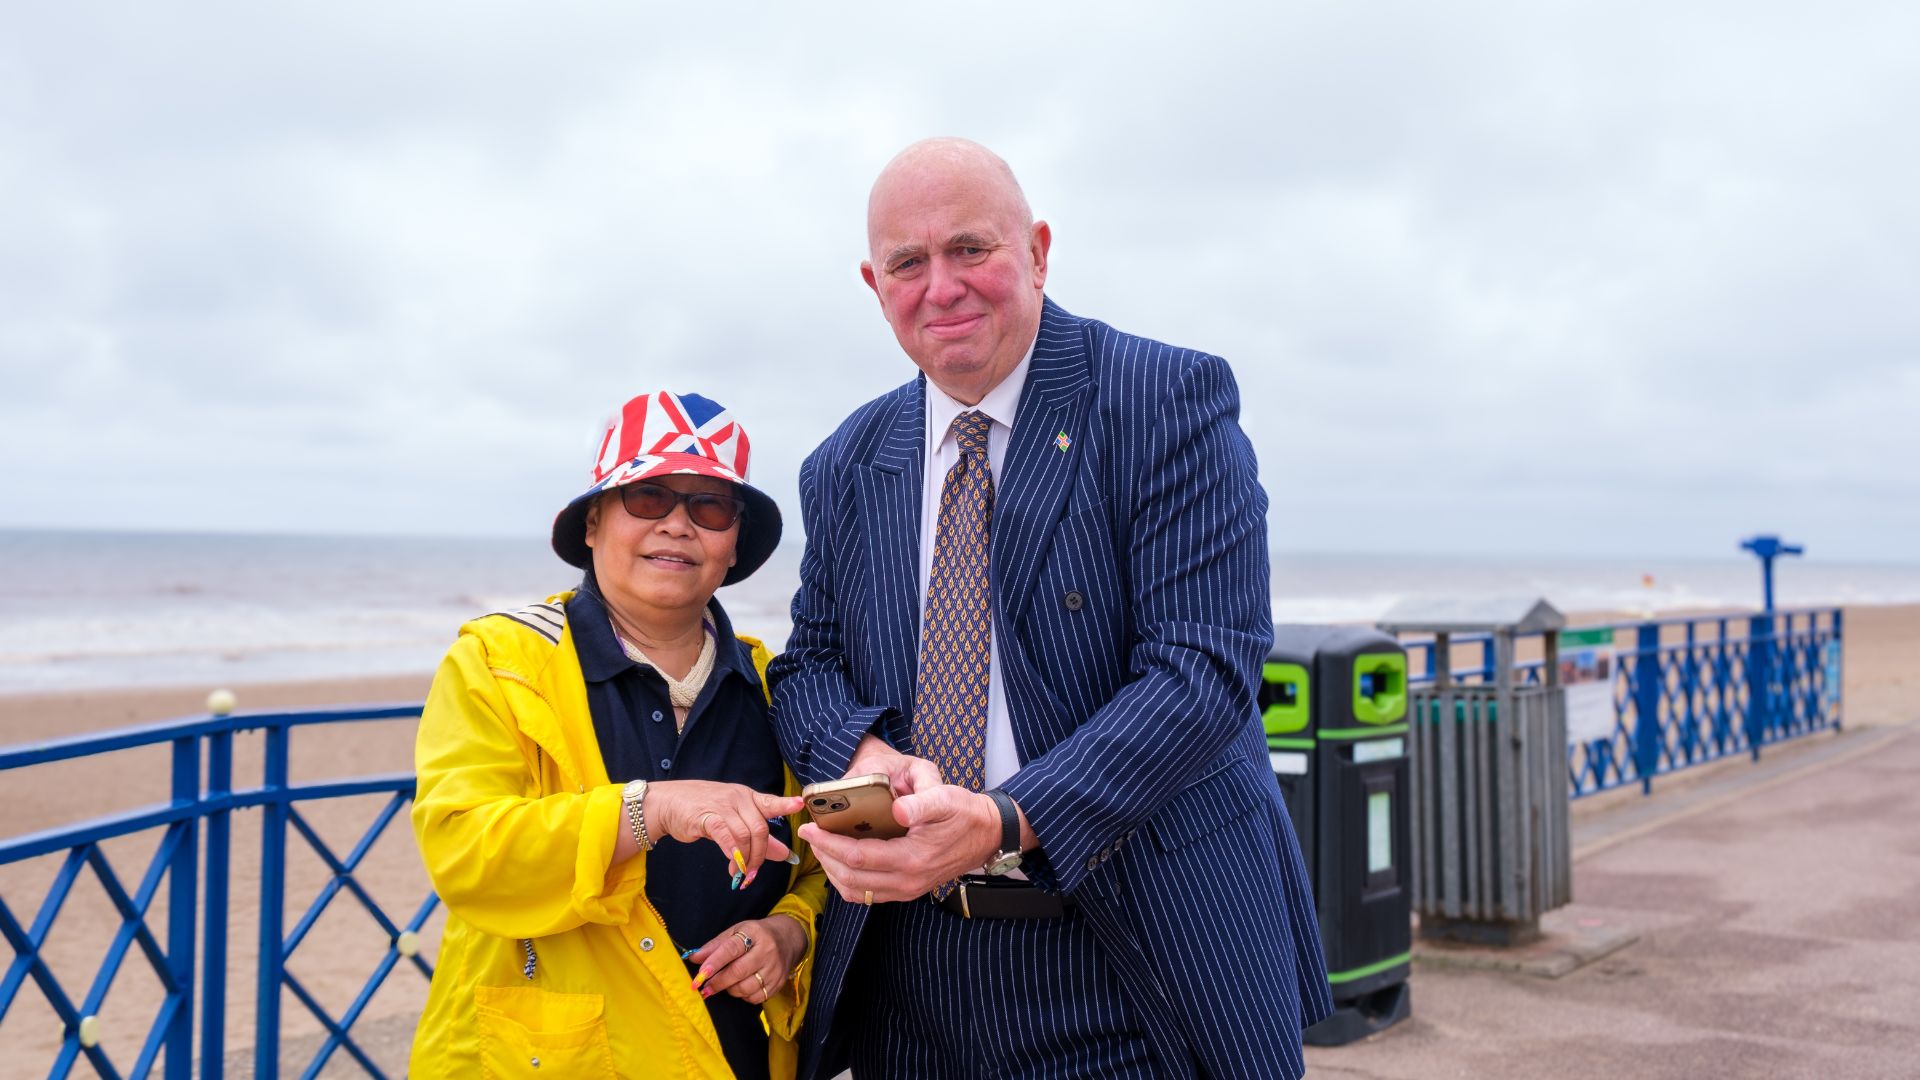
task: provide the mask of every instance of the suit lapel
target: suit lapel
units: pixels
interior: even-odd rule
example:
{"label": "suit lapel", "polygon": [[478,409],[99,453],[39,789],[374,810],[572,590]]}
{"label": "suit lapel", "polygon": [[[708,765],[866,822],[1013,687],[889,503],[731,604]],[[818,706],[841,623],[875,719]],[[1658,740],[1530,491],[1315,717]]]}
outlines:
{"label": "suit lapel", "polygon": [[874,658],[876,702],[895,704],[905,712],[911,714],[918,636],[918,561],[923,484],[925,409],[921,379],[900,390],[896,412],[881,433],[871,460],[856,468],[856,500],[870,586],[867,655]]}
{"label": "suit lapel", "polygon": [[1060,516],[1083,453],[1087,406],[1093,390],[1085,332],[1078,322],[1049,300],[1044,303],[1042,322],[996,492],[991,557],[997,602],[996,621],[1007,626],[1007,613],[1023,614],[1037,570],[1046,553],[1050,535]]}

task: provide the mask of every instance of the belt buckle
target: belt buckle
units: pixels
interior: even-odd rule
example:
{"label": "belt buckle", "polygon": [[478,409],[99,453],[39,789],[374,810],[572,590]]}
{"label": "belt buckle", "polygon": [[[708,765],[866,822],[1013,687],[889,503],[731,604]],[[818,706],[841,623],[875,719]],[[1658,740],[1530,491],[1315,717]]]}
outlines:
{"label": "belt buckle", "polygon": [[968,896],[968,884],[963,877],[958,886],[958,890],[960,895],[963,918],[972,919]]}

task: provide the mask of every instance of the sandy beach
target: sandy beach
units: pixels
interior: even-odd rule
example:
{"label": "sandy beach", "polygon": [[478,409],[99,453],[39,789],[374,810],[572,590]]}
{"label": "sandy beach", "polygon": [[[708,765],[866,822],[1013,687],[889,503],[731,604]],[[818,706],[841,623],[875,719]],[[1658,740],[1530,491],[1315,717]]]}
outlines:
{"label": "sandy beach", "polygon": [[[0,787],[0,821],[10,837],[166,800],[167,752],[155,748],[20,771]],[[1850,727],[1904,723],[1920,714],[1920,605],[1848,608],[1845,617],[1845,724]],[[14,744],[199,714],[209,687],[0,696],[0,743]],[[305,987],[337,1015],[345,1009],[388,946],[386,936],[350,895],[340,894],[297,952],[290,967]],[[259,814],[242,811],[234,819],[227,1048],[240,1051],[252,1043],[253,967],[258,931]],[[294,736],[293,778],[308,781],[410,769],[412,724],[401,720],[301,731]],[[92,875],[83,875],[44,952],[74,998],[83,995],[120,920]],[[241,710],[420,701],[429,676],[236,686]],[[0,1023],[0,1076],[43,1075],[60,1041],[59,1025],[38,989],[29,982]],[[400,921],[409,916],[427,890],[403,814],[369,854],[356,879]],[[102,1010],[104,1044],[123,1067],[133,1061],[159,990],[136,947]],[[370,1040],[377,1064],[396,1071],[404,1069],[405,1034],[424,997],[425,979],[403,966],[371,1002],[360,1024],[381,1037]],[[310,823],[343,857],[384,803],[369,796],[313,805]],[[30,923],[58,867],[57,858],[0,868],[0,893],[17,919]],[[291,927],[328,879],[326,867],[295,838],[290,844],[287,926]],[[147,833],[104,846],[127,888],[136,888],[151,856],[156,836]],[[291,993],[283,1001],[285,1041],[317,1039],[322,1029]],[[236,741],[235,786],[260,783],[260,739],[253,735]],[[357,1072],[341,1054],[342,1076]],[[153,911],[165,910],[164,889]]]}

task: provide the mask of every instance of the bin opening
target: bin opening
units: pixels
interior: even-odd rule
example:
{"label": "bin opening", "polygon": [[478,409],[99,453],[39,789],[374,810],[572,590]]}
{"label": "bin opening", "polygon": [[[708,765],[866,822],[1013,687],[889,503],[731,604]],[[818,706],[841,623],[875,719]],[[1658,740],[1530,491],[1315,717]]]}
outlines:
{"label": "bin opening", "polygon": [[1361,684],[1360,694],[1364,697],[1371,699],[1378,705],[1384,699],[1399,694],[1401,690],[1399,673],[1389,671],[1364,673],[1360,676]]}
{"label": "bin opening", "polygon": [[1389,724],[1400,720],[1406,715],[1406,659],[1403,653],[1363,655],[1355,659],[1354,714],[1360,722],[1370,724]]}
{"label": "bin opening", "polygon": [[1258,702],[1267,735],[1287,735],[1305,731],[1310,725],[1310,692],[1306,667],[1299,664],[1280,662],[1269,662],[1264,665],[1262,683],[1258,693]]}

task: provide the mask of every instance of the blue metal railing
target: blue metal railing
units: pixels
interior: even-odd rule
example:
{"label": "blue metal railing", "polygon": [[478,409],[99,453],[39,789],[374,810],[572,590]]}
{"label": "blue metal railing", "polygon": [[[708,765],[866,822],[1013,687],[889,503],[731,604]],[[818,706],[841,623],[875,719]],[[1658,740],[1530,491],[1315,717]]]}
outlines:
{"label": "blue metal railing", "polygon": [[[1756,760],[1765,744],[1842,726],[1843,611],[1837,608],[1740,615],[1677,618],[1604,624],[1580,629],[1612,631],[1617,662],[1612,674],[1615,721],[1611,736],[1569,745],[1569,779],[1574,798],[1637,782],[1649,793],[1655,776],[1747,750]],[[1484,684],[1493,681],[1496,648],[1489,635],[1462,635],[1452,638],[1454,648],[1478,649],[1479,663],[1453,666],[1453,681]],[[1411,684],[1433,682],[1437,660],[1432,639],[1407,640]],[[1541,660],[1516,663],[1522,685],[1537,685],[1541,679]],[[1621,634],[1631,634],[1631,644],[1621,645]]]}
{"label": "blue metal railing", "polygon": [[[430,979],[433,968],[418,952],[418,936],[439,903],[429,891],[404,922],[393,919],[355,877],[364,859],[413,795],[413,776],[393,774],[319,783],[289,783],[290,733],[301,726],[418,718],[419,706],[264,713],[189,719],[0,750],[0,773],[134,748],[171,745],[171,795],[168,802],[0,841],[0,866],[64,855],[45,899],[25,925],[0,894],[0,931],[16,954],[0,983],[0,1019],[31,979],[65,1028],[50,1077],[67,1076],[83,1055],[102,1077],[146,1076],[163,1054],[168,1080],[188,1080],[197,1049],[202,1078],[220,1078],[224,1067],[231,816],[235,810],[260,809],[263,824],[253,1073],[267,1079],[280,1073],[282,988],[314,1014],[326,1036],[300,1075],[312,1078],[341,1050],[376,1077],[384,1075],[351,1032],[393,970],[405,962]],[[1829,610],[1612,624],[1618,662],[1612,672],[1615,722],[1611,736],[1569,747],[1569,771],[1575,797],[1638,781],[1648,790],[1656,775],[1792,737],[1840,727],[1842,613]],[[359,903],[388,937],[388,947],[347,1009],[334,1017],[286,966],[321,916],[343,892]],[[97,877],[122,920],[110,947],[78,1002],[40,953],[75,883],[88,871]],[[124,1074],[98,1042],[96,1017],[115,978],[135,946],[155,969],[163,993],[139,1052]],[[384,807],[344,858],[328,846],[299,807],[313,801],[386,794]],[[328,869],[328,879],[288,933],[285,926],[289,834],[309,844]],[[160,829],[161,843],[130,893],[101,846],[108,840]],[[236,790],[232,783],[234,736],[252,730],[265,734],[261,786]],[[1455,681],[1491,682],[1495,653],[1491,639],[1462,636],[1453,644],[1477,649],[1479,663],[1453,667]],[[1409,641],[1411,683],[1430,682],[1438,660],[1431,640]],[[146,916],[163,885],[169,889],[166,926],[157,932]],[[1540,682],[1538,660],[1517,665],[1524,683]],[[197,1006],[201,1022],[196,1043],[193,1018]]]}
{"label": "blue metal railing", "polygon": [[[385,1075],[352,1037],[351,1028],[393,969],[404,960],[430,980],[433,969],[417,952],[417,936],[439,903],[430,891],[404,923],[395,922],[354,876],[364,858],[413,795],[414,778],[404,772],[321,783],[289,783],[289,734],[296,727],[347,722],[418,719],[418,705],[249,714],[191,719],[0,749],[0,773],[142,747],[170,744],[172,768],[168,802],[0,841],[0,866],[66,854],[48,893],[26,926],[0,895],[0,931],[16,954],[0,985],[0,1018],[6,1015],[26,982],[31,978],[64,1027],[64,1037],[48,1076],[67,1076],[83,1055],[101,1077],[146,1076],[163,1052],[168,1080],[188,1080],[197,1049],[202,1078],[220,1078],[224,1069],[231,816],[234,810],[258,808],[263,814],[259,940],[253,1074],[266,1079],[279,1075],[282,987],[309,1009],[327,1035],[301,1075],[312,1078],[342,1049],[375,1076]],[[357,900],[389,938],[388,949],[349,1007],[337,1018],[287,969],[287,962],[331,903],[343,892]],[[77,1002],[40,951],[83,870],[92,870],[123,920],[84,995]],[[157,973],[163,994],[138,1054],[124,1072],[99,1043],[99,1012],[109,989],[136,944]],[[345,858],[338,856],[298,809],[303,802],[385,794],[385,805]],[[287,843],[290,829],[310,846],[329,870],[329,879],[288,934],[284,932]],[[155,828],[163,831],[160,847],[130,894],[101,844]],[[265,756],[261,786],[235,790],[232,781],[234,735],[263,731]],[[147,922],[148,912],[163,882],[170,889],[165,926],[160,934]],[[200,1033],[195,1046],[195,972],[200,972]],[[195,893],[204,874],[204,904]],[[196,915],[203,925],[196,941]]]}

